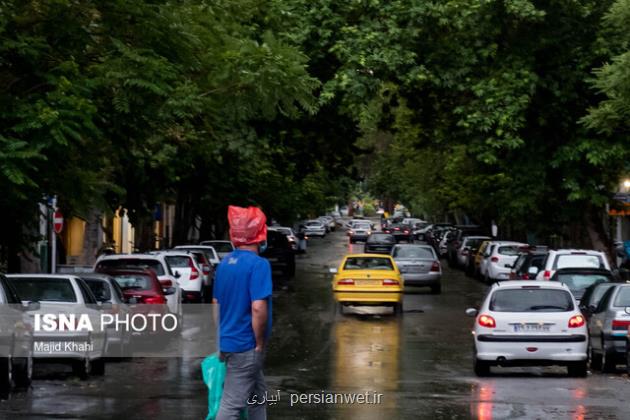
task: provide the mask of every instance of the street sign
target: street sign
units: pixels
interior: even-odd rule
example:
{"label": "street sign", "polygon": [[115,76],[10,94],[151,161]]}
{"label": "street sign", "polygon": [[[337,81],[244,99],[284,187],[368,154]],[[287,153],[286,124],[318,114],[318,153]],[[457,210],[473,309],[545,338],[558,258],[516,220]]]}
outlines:
{"label": "street sign", "polygon": [[54,212],[53,217],[53,226],[55,233],[60,234],[63,228],[64,222],[63,216],[61,212],[57,210],[57,211]]}

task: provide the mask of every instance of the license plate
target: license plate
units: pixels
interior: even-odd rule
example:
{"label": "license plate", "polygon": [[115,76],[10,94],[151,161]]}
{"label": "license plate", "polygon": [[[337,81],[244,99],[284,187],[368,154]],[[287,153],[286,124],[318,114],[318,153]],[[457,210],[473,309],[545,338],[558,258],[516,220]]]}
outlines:
{"label": "license plate", "polygon": [[357,283],[358,286],[377,286],[381,284],[381,281],[379,280],[358,280]]}
{"label": "license plate", "polygon": [[522,333],[533,332],[549,332],[550,330],[550,325],[542,324],[513,324],[513,331],[517,333],[524,332]]}

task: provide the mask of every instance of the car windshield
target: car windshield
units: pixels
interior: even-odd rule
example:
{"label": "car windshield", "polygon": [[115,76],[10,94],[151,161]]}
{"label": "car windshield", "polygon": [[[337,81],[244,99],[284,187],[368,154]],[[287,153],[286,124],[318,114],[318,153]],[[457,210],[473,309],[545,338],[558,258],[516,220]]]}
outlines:
{"label": "car windshield", "polygon": [[9,282],[13,285],[21,299],[27,301],[67,302],[77,302],[77,298],[73,287],[71,283],[70,279],[56,278],[25,278],[13,279],[9,278]]}
{"label": "car windshield", "polygon": [[389,258],[367,257],[351,257],[346,260],[343,270],[394,270],[391,260]]}
{"label": "car windshield", "polygon": [[368,238],[367,242],[370,243],[395,243],[395,239],[392,235],[388,234],[380,234],[376,233],[378,234],[373,234]]}
{"label": "car windshield", "polygon": [[499,254],[509,256],[515,256],[519,254],[520,246],[516,245],[511,245],[509,246],[499,246],[498,251]]}
{"label": "car windshield", "polygon": [[152,269],[156,272],[158,276],[162,276],[166,274],[160,261],[152,259],[145,259],[123,258],[118,259],[113,259],[100,261],[97,265],[97,271],[103,269],[119,269],[125,267],[133,267],[148,268]]}
{"label": "car windshield", "polygon": [[629,307],[630,305],[630,287],[621,287],[619,292],[614,302],[614,306],[617,307]]}
{"label": "car windshield", "polygon": [[600,256],[596,255],[576,254],[567,254],[563,255],[558,255],[556,259],[556,269],[567,268],[605,268],[602,260]]}
{"label": "car windshield", "polygon": [[611,280],[606,275],[598,274],[578,274],[562,273],[557,276],[557,281],[566,284],[577,299],[579,299],[583,296],[585,289],[594,284],[609,282]]}
{"label": "car windshield", "polygon": [[396,247],[393,253],[393,257],[399,259],[435,259],[433,252],[430,248],[424,247]]}
{"label": "car windshield", "polygon": [[489,309],[496,312],[565,312],[574,310],[571,296],[568,291],[544,288],[522,288],[520,289],[505,289],[495,291],[491,299]]}
{"label": "car windshield", "polygon": [[190,258],[185,256],[166,256],[165,258],[167,262],[171,268],[191,268]]}
{"label": "car windshield", "polygon": [[84,278],[84,280],[96,298],[100,302],[106,302],[110,301],[112,297],[110,288],[107,282],[100,280],[94,279]]}
{"label": "car windshield", "polygon": [[151,290],[151,279],[148,275],[140,274],[122,274],[120,275],[115,275],[113,276],[115,280],[122,290]]}
{"label": "car windshield", "polygon": [[604,284],[596,286],[591,295],[588,304],[597,307],[600,301],[603,296],[614,284]]}

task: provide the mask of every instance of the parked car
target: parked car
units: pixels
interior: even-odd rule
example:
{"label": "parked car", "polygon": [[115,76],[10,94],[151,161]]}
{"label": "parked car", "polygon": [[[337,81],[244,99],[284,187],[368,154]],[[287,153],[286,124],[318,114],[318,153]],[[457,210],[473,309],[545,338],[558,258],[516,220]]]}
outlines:
{"label": "parked car", "polygon": [[192,245],[184,245],[180,246],[176,246],[173,250],[189,252],[195,257],[197,263],[201,269],[203,274],[203,282],[202,301],[206,303],[211,302],[213,286],[214,276],[216,268],[220,262],[220,258],[215,250],[212,246]]}
{"label": "parked car", "polygon": [[260,255],[266,259],[271,263],[272,272],[281,273],[282,277],[287,278],[291,278],[295,276],[295,251],[286,236],[280,232],[272,230],[268,230],[267,235],[267,249]]}
{"label": "parked car", "polygon": [[545,247],[541,249],[540,247],[527,247],[520,250],[519,254],[510,271],[510,280],[534,280],[538,272],[542,270],[548,251]]}
{"label": "parked car", "polygon": [[584,316],[580,313],[575,300],[566,285],[556,282],[540,282],[507,281],[493,284],[480,309],[469,308],[465,313],[476,318],[473,329],[474,351],[474,371],[479,376],[488,376],[492,366],[548,365],[557,365],[566,366],[570,376],[583,377],[587,374],[587,343],[588,334]]}
{"label": "parked car", "polygon": [[317,236],[322,238],[326,236],[326,228],[322,222],[317,220],[309,220],[304,223],[305,229],[305,234],[310,237]]}
{"label": "parked car", "polygon": [[536,278],[538,280],[549,280],[553,275],[555,271],[561,268],[598,268],[611,270],[609,262],[605,253],[599,251],[574,249],[560,249],[549,251],[542,271],[538,272]]}
{"label": "parked car", "polygon": [[481,244],[483,242],[492,238],[485,236],[463,236],[460,242],[460,246],[456,250],[456,257],[454,263],[455,267],[464,268],[467,266],[469,256],[471,255],[473,249],[477,249]]}
{"label": "parked car", "polygon": [[205,246],[209,246],[213,248],[216,252],[219,258],[219,259],[223,259],[226,255],[234,251],[234,247],[231,241],[225,240],[207,240],[205,241],[201,241],[199,245]]}
{"label": "parked car", "polygon": [[[7,279],[23,302],[40,302],[40,308],[29,312],[40,315],[66,311],[76,308],[76,313],[85,314],[89,317],[92,325],[99,325],[101,310],[97,309],[98,302],[87,284],[80,278],[74,275],[48,274],[8,274]],[[84,346],[70,347],[64,346],[52,354],[48,351],[34,347],[33,356],[39,360],[58,362],[64,360],[70,361],[74,373],[82,379],[86,379],[91,375],[103,375],[105,371],[105,359],[107,339],[105,332],[96,327],[93,331],[68,331],[64,330],[48,331],[33,331],[35,342],[64,342],[91,343],[91,348]]]}
{"label": "parked car", "polygon": [[410,286],[425,286],[430,287],[431,293],[436,294],[441,293],[441,280],[442,274],[441,265],[438,257],[433,248],[429,245],[403,244],[398,244],[393,247],[391,254],[399,269],[402,275],[405,285]]}
{"label": "parked car", "polygon": [[446,254],[449,266],[450,267],[456,267],[457,263],[457,253],[461,246],[463,241],[463,238],[467,236],[483,236],[482,229],[477,225],[456,225],[447,238],[446,245],[447,249]]}
{"label": "parked car", "polygon": [[[132,314],[127,304],[128,302],[122,290],[114,278],[103,273],[87,273],[80,275],[92,292],[99,303],[108,303],[112,305],[112,308],[103,311],[112,314],[119,314],[119,316],[124,318],[127,314]],[[123,328],[117,329],[113,323],[111,323],[107,332],[107,356],[121,356],[125,354],[127,349],[131,342],[131,335],[128,329]]]}
{"label": "parked car", "polygon": [[204,285],[203,272],[192,253],[184,250],[169,250],[165,251],[158,251],[156,254],[164,255],[166,261],[170,269],[182,290],[182,298],[184,303],[198,303],[204,301],[204,294],[207,289],[203,287]]}
{"label": "parked car", "polygon": [[299,241],[296,234],[294,232],[292,228],[279,226],[277,227],[271,227],[268,229],[273,230],[279,232],[285,235],[287,238],[291,246],[294,251],[298,251],[298,243]]}
{"label": "parked car", "polygon": [[155,272],[163,289],[173,293],[166,293],[167,304],[170,312],[181,318],[183,313],[182,302],[183,293],[182,289],[165,259],[165,255],[159,254],[119,254],[105,255],[98,258],[94,267],[94,272],[103,272],[109,270],[127,268],[151,269]]}
{"label": "parked car", "polygon": [[624,283],[614,285],[607,290],[601,299],[597,307],[591,314],[588,324],[590,339],[590,360],[592,369],[600,369],[605,373],[613,372],[618,364],[627,364],[626,354],[627,350],[628,330],[630,326],[630,304],[630,284]]}
{"label": "parked car", "polygon": [[324,225],[326,228],[327,232],[335,231],[336,227],[336,223],[334,218],[330,216],[322,216],[317,219],[317,220],[321,221]]}
{"label": "parked car", "polygon": [[5,276],[0,274],[0,398],[6,399],[12,390],[16,389],[27,390],[32,383],[34,342],[33,329],[33,322],[27,311],[34,311],[40,308],[39,302],[29,302],[27,306],[22,305],[22,301],[15,290]]}
{"label": "parked car", "polygon": [[397,242],[404,241],[408,242],[408,243],[413,241],[412,233],[412,229],[409,225],[405,225],[401,223],[395,223],[388,226],[381,231],[391,234],[395,237]]}
{"label": "parked car", "polygon": [[390,234],[379,232],[373,232],[367,239],[364,248],[364,253],[373,253],[377,254],[380,253],[389,255],[392,249],[396,242],[394,236]]}
{"label": "parked car", "polygon": [[335,299],[338,303],[339,311],[342,315],[345,306],[356,305],[391,305],[394,309],[394,313],[402,313],[403,307],[403,294],[404,286],[402,277],[394,261],[390,256],[375,254],[350,254],[345,256],[338,267],[330,270],[334,275],[332,282],[332,288]]}
{"label": "parked car", "polygon": [[358,241],[366,241],[372,233],[372,229],[370,223],[365,221],[362,223],[354,223],[353,228],[348,231],[348,234],[350,243],[354,243]]}
{"label": "parked car", "polygon": [[608,289],[616,285],[614,283],[598,283],[587,287],[585,291],[579,304],[580,308],[587,319],[590,319],[591,314],[596,310],[600,301]]}
{"label": "parked car", "polygon": [[480,264],[480,274],[486,283],[498,281],[508,280],[510,276],[510,272],[513,265],[519,254],[519,249],[528,245],[526,244],[509,241],[493,241],[486,246],[486,251]]}
{"label": "parked car", "polygon": [[549,281],[557,281],[567,285],[578,303],[579,305],[586,289],[591,286],[602,283],[609,283],[617,281],[610,270],[585,268],[564,268],[556,271]]}

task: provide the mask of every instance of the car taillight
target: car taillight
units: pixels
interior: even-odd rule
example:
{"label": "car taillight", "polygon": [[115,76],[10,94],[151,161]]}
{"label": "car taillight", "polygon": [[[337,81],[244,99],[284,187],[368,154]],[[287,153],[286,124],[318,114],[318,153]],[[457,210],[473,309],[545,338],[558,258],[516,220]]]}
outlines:
{"label": "car taillight", "polygon": [[342,279],[337,282],[338,285],[353,285],[355,284],[353,279]]}
{"label": "car taillight", "polygon": [[409,234],[409,231],[407,230],[404,231],[405,234]]}
{"label": "car taillight", "polygon": [[568,326],[570,328],[576,328],[581,327],[585,325],[585,320],[583,316],[581,315],[576,315],[572,317],[571,317],[569,321]]}
{"label": "car taillight", "polygon": [[440,270],[440,263],[438,261],[434,261],[431,267],[430,271],[433,272],[439,272]]}
{"label": "car taillight", "polygon": [[543,276],[543,277],[545,280],[549,280],[551,276],[551,271],[547,270],[545,270]]}
{"label": "car taillight", "polygon": [[199,278],[199,271],[195,266],[192,259],[189,258],[188,262],[191,270],[191,274],[190,275],[189,280],[195,280]]}
{"label": "car taillight", "polygon": [[499,262],[499,258],[495,256],[493,257],[491,257],[491,262]]}
{"label": "car taillight", "polygon": [[396,231],[399,231],[400,229],[401,228],[398,227],[394,228]]}
{"label": "car taillight", "polygon": [[630,320],[613,320],[612,323],[612,329],[615,330],[627,330],[630,325]]}
{"label": "car taillight", "polygon": [[160,280],[160,283],[163,288],[173,287],[173,284],[171,280]]}
{"label": "car taillight", "polygon": [[492,317],[488,315],[480,315],[478,319],[478,322],[480,326],[488,328],[494,328],[496,327],[496,323],[493,317]]}
{"label": "car taillight", "polygon": [[389,279],[385,279],[382,281],[382,285],[385,286],[399,286],[399,284],[400,284],[398,280]]}
{"label": "car taillight", "polygon": [[202,266],[202,270],[205,275],[208,275],[210,272],[210,266],[207,264],[203,264]]}
{"label": "car taillight", "polygon": [[166,304],[166,299],[162,296],[156,296],[152,297],[147,297],[143,298],[142,303],[147,304]]}

